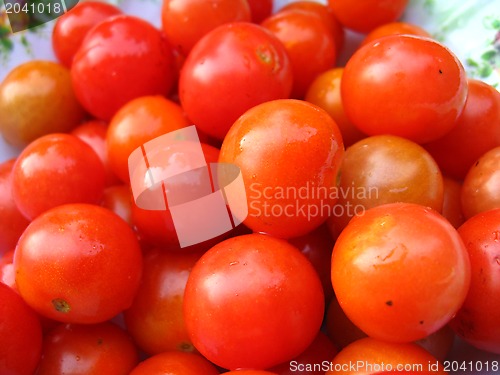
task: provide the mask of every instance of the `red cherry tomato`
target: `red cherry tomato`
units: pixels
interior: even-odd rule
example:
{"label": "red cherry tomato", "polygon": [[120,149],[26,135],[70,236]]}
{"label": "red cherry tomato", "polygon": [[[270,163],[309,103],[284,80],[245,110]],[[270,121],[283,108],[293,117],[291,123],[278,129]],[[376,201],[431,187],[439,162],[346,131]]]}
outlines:
{"label": "red cherry tomato", "polygon": [[413,35],[425,37],[432,37],[427,31],[420,27],[416,25],[405,22],[390,22],[382,25],[374,29],[362,40],[361,45],[369,44],[378,39],[382,37],[393,35]]}
{"label": "red cherry tomato", "polygon": [[42,331],[39,319],[35,313],[23,300],[15,291],[8,286],[0,282],[0,373],[3,375],[32,375],[41,356],[42,342]]}
{"label": "red cherry tomato", "polygon": [[397,20],[403,13],[409,1],[410,0],[393,0],[389,1],[371,0],[358,0],[353,2],[352,0],[328,0],[328,4],[338,19],[345,27],[362,33],[366,33],[381,25]]}
{"label": "red cherry tomato", "polygon": [[130,306],[138,288],[142,270],[142,254],[134,232],[123,220],[110,211],[96,205],[80,204],[70,204],[57,207],[44,213],[33,220],[21,237],[15,252],[14,265],[18,290],[27,303],[42,315],[59,321],[73,323],[94,323],[106,321]]}
{"label": "red cherry tomato", "polygon": [[133,196],[131,189],[129,185],[116,185],[108,187],[104,190],[100,205],[108,209],[116,214],[120,217],[131,226],[133,226],[132,213]]}
{"label": "red cherry tomato", "polygon": [[[299,9],[286,9],[278,12],[264,20],[261,25],[269,30],[283,43],[289,56],[293,72],[293,78],[292,97],[300,99],[304,97],[309,86],[317,75],[333,67],[335,63],[337,55],[335,41],[330,30],[322,18],[316,13]],[[311,63],[311,56],[314,56],[314,63]]]}
{"label": "red cherry tomato", "polygon": [[91,147],[73,135],[65,134],[49,134],[34,141],[24,149],[17,159],[12,171],[12,188],[13,196],[17,206],[26,218],[32,219],[51,208],[68,203],[98,203],[102,195],[105,181],[105,174],[103,164]]}
{"label": "red cherry tomato", "polygon": [[222,140],[233,123],[247,110],[261,103],[275,99],[289,98],[292,86],[292,70],[286,50],[277,38],[264,28],[254,24],[240,22],[227,24],[214,29],[198,42],[187,58],[180,75],[179,86],[180,103],[191,121],[207,134],[216,138]]}
{"label": "red cherry tomato", "polygon": [[319,330],[324,312],[324,296],[318,275],[306,257],[297,249],[285,241],[261,234],[252,234],[236,237],[223,241],[206,252],[195,265],[189,275],[184,296],[184,315],[187,331],[196,349],[207,358],[216,364],[228,369],[246,368],[261,369],[268,368],[293,358],[305,350],[313,341]]}
{"label": "red cherry tomato", "polygon": [[464,68],[456,56],[448,49],[441,44],[431,39],[407,35],[393,35],[373,41],[357,50],[347,63],[342,77],[341,90],[345,112],[349,118],[360,130],[369,135],[388,134],[401,136],[419,143],[429,142],[438,139],[453,129],[464,107],[467,95],[467,82]]}
{"label": "red cherry tomato", "polygon": [[266,18],[272,14],[273,8],[273,0],[247,0],[250,8],[251,17],[252,23],[259,23]]}
{"label": "red cherry tomato", "polygon": [[215,367],[208,361],[204,358],[196,354],[172,351],[167,351],[148,358],[139,364],[131,371],[129,375],[162,375],[166,374],[173,375],[218,375],[219,373]]}
{"label": "red cherry tomato", "polygon": [[45,335],[43,344],[42,357],[37,370],[37,375],[71,374],[76,375],[118,375],[127,374],[135,367],[139,360],[139,356],[133,341],[127,333],[116,325],[109,322],[88,325],[60,324]]}
{"label": "red cherry tomato", "polygon": [[14,249],[3,254],[0,258],[0,282],[16,290],[15,280],[15,276],[13,264]]}
{"label": "red cherry tomato", "polygon": [[423,206],[407,203],[394,203],[375,207],[352,219],[336,241],[332,258],[332,284],[340,305],[352,322],[371,337],[391,342],[411,342],[425,337],[447,324],[456,313],[465,299],[470,283],[471,271],[467,251],[460,237],[453,226],[437,212]]}
{"label": "red cherry tomato", "polygon": [[162,28],[170,43],[177,48],[183,55],[187,56],[193,47],[201,38],[212,30],[224,24],[232,22],[249,22],[251,18],[250,8],[247,0],[218,0],[214,1],[198,0],[164,0],[161,13],[162,23]]}
{"label": "red cherry tomato", "polygon": [[109,121],[116,112],[129,101],[138,97],[148,95],[167,95],[172,89],[175,79],[175,64],[171,47],[159,31],[146,21],[129,15],[119,15],[107,19],[100,23],[90,30],[74,58],[71,70],[71,76],[76,95],[83,106],[95,117]]}
{"label": "red cherry tomato", "polygon": [[58,18],[54,26],[52,34],[52,44],[54,52],[59,61],[68,68],[71,67],[73,58],[84,39],[87,33],[91,28],[107,18],[116,15],[121,14],[121,10],[114,5],[91,0],[79,3],[69,11]]}
{"label": "red cherry tomato", "polygon": [[456,228],[463,224],[465,220],[462,210],[461,200],[461,196],[462,184],[455,180],[445,176],[443,178],[444,188],[443,193],[443,202],[442,215]]}
{"label": "red cherry tomato", "polygon": [[342,139],[337,125],[325,111],[316,106],[304,101],[288,99],[267,102],[252,108],[237,120],[225,138],[221,150],[220,162],[233,163],[240,167],[246,190],[246,197],[249,209],[244,224],[256,232],[262,232],[283,238],[290,238],[306,234],[323,223],[331,213],[336,199],[336,180],[342,157],[344,153]]}
{"label": "red cherry tomato", "polygon": [[0,256],[14,249],[19,237],[27,226],[29,222],[22,214],[17,207],[12,195],[12,169],[16,159],[11,159],[0,164]]}

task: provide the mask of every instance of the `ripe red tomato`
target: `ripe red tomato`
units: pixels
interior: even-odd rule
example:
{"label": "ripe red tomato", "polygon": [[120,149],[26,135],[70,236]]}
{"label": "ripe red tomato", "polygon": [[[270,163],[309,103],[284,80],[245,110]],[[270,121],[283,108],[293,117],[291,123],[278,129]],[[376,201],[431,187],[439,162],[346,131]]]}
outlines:
{"label": "ripe red tomato", "polygon": [[405,22],[392,22],[390,23],[386,23],[374,29],[362,39],[361,45],[369,44],[382,37],[393,35],[413,35],[431,38],[431,34],[419,26]]}
{"label": "ripe red tomato", "polygon": [[36,372],[37,375],[71,374],[76,375],[121,375],[128,374],[135,367],[139,360],[138,352],[130,336],[123,330],[111,322],[87,325],[67,324],[60,324],[45,335],[43,344],[42,357]]}
{"label": "ripe red tomato", "polygon": [[292,70],[286,50],[279,40],[266,29],[258,25],[248,23],[238,22],[223,25],[213,30],[200,40],[189,54],[181,71],[179,83],[179,95],[181,104],[189,119],[202,130],[209,135],[222,140],[233,123],[247,110],[261,103],[275,99],[288,98],[292,87]]}
{"label": "ripe red tomato", "polygon": [[21,148],[38,138],[49,133],[66,132],[77,126],[86,114],[77,99],[73,90],[70,73],[67,68],[60,64],[53,62],[41,60],[34,60],[19,65],[10,72],[0,84],[0,131],[7,142],[17,147]]}
{"label": "ripe red tomato", "polygon": [[360,130],[369,135],[388,134],[397,135],[421,143],[433,141],[443,136],[453,128],[464,107],[467,95],[467,82],[464,68],[456,56],[448,49],[441,44],[428,38],[406,35],[394,35],[378,39],[358,49],[347,62],[342,79],[341,90],[345,112],[349,118]]}
{"label": "ripe red tomato", "polygon": [[468,85],[469,89],[466,103],[455,127],[445,135],[433,142],[426,144],[425,147],[437,162],[444,173],[458,180],[463,180],[469,170],[478,159],[489,150],[500,146],[500,92],[492,86],[478,80],[468,79]]}
{"label": "ripe red tomato", "polygon": [[146,21],[129,15],[119,15],[107,19],[100,23],[90,30],[75,56],[71,68],[71,76],[76,95],[84,108],[97,118],[108,121],[127,102],[140,96],[153,95],[167,95],[174,85],[176,70],[172,49],[161,33]]}
{"label": "ripe red tomato", "polygon": [[42,331],[39,319],[35,313],[23,300],[15,291],[5,284],[0,283],[0,373],[3,375],[32,375],[41,356],[42,342]]}
{"label": "ripe red tomato", "polygon": [[[337,55],[335,41],[331,31],[321,17],[316,13],[295,8],[282,10],[264,20],[261,25],[269,30],[283,43],[290,58],[293,74],[293,84],[291,96],[294,98],[300,99],[304,97],[309,86],[317,75],[333,67],[335,63]],[[314,56],[314,63],[311,63],[311,56]]]}
{"label": "ripe red tomato", "polygon": [[107,18],[116,15],[121,14],[121,10],[115,6],[111,4],[91,0],[79,3],[69,11],[58,18],[54,25],[52,36],[52,44],[55,55],[62,64],[70,69],[73,58],[84,39],[87,33],[91,28]]}
{"label": "ripe red tomato", "polygon": [[244,224],[254,231],[267,233],[282,238],[290,238],[306,234],[323,223],[331,213],[336,199],[336,178],[344,152],[341,134],[336,124],[328,114],[320,108],[304,101],[288,99],[267,102],[252,108],[237,120],[225,138],[221,148],[220,162],[236,164],[240,168],[246,189],[246,197],[249,209]]}
{"label": "ripe red tomato", "polygon": [[500,275],[498,271],[500,264],[500,209],[495,209],[477,214],[465,222],[458,230],[461,237],[466,245],[470,257],[472,274],[471,285],[464,303],[451,323],[452,327],[459,336],[478,348],[495,353],[500,354],[500,301],[498,297],[500,290]]}
{"label": "ripe red tomato", "polygon": [[94,323],[106,321],[130,306],[138,288],[142,270],[142,255],[135,233],[123,220],[110,211],[96,205],[82,204],[68,204],[49,210],[32,221],[21,237],[15,252],[14,265],[18,290],[27,303],[42,315],[62,322],[77,323]]}
{"label": "ripe red tomato", "polygon": [[261,234],[251,234],[231,238],[216,245],[205,253],[195,265],[189,275],[184,296],[184,315],[187,331],[196,349],[208,359],[218,365],[228,369],[246,368],[265,369],[291,359],[303,352],[313,341],[319,330],[324,312],[324,296],[318,275],[306,257],[297,249],[285,241]]}
{"label": "ripe red tomato", "polygon": [[102,195],[105,181],[105,174],[103,164],[91,147],[73,135],[56,133],[41,137],[34,141],[23,150],[17,159],[12,171],[12,193],[17,206],[26,218],[32,219],[51,208],[68,203],[98,203]]}
{"label": "ripe red tomato", "polygon": [[272,14],[273,8],[273,0],[247,0],[250,8],[251,17],[252,23],[259,23],[266,18]]}
{"label": "ripe red tomato", "polygon": [[162,28],[169,42],[179,50],[183,55],[187,56],[193,47],[201,38],[212,30],[221,25],[232,22],[250,22],[251,18],[249,3],[245,0],[218,0],[214,1],[198,0],[163,0],[161,14]]}
{"label": "ripe red tomato", "polygon": [[132,212],[133,197],[131,189],[129,185],[121,184],[123,185],[116,185],[108,187],[104,190],[100,205],[108,209],[116,214],[131,226],[133,227]]}
{"label": "ripe red tomato", "polygon": [[127,328],[137,344],[142,350],[151,355],[170,350],[179,350],[189,352],[195,350],[186,331],[182,310],[184,291],[189,273],[196,262],[200,257],[202,253],[169,252],[162,249],[151,249],[145,255],[142,281],[136,296],[130,308],[125,311],[124,315]]}
{"label": "ripe red tomato", "polygon": [[466,219],[470,218],[479,213],[500,207],[500,150],[499,146],[487,152],[477,160],[467,174],[462,186],[461,197],[462,210]]}
{"label": "ripe red tomato", "polygon": [[17,207],[12,195],[12,169],[16,159],[11,159],[0,164],[0,257],[7,252],[14,249],[19,237],[27,226],[29,222],[22,214]]}
{"label": "ripe red tomato", "polygon": [[15,280],[15,276],[13,264],[14,249],[3,254],[0,258],[0,282],[16,290]]}
{"label": "ripe red tomato", "polygon": [[456,313],[465,299],[470,283],[470,263],[466,248],[454,227],[443,217],[429,208],[411,203],[394,203],[375,207],[366,211],[364,215],[354,217],[336,241],[332,258],[332,284],[340,305],[352,322],[371,337],[391,342],[411,342],[425,337],[447,324]]}
{"label": "ripe red tomato", "polygon": [[456,229],[466,221],[462,211],[461,196],[462,184],[455,180],[445,176],[443,178],[444,188],[443,193],[443,203],[442,214]]}
{"label": "ripe red tomato", "polygon": [[148,358],[136,366],[129,375],[163,375],[167,374],[172,375],[218,375],[219,373],[215,367],[207,360],[197,354],[173,351],[167,351]]}
{"label": "ripe red tomato", "polygon": [[352,0],[328,0],[328,4],[338,19],[345,27],[362,33],[366,33],[381,25],[397,20],[403,13],[409,1],[410,0],[392,0],[388,1],[374,0],[358,0],[353,2]]}

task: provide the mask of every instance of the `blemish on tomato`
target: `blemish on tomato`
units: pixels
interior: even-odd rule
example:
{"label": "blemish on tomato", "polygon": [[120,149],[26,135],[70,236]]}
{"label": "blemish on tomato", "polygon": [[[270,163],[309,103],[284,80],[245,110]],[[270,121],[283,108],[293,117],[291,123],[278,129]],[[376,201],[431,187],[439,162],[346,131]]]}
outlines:
{"label": "blemish on tomato", "polygon": [[393,301],[391,300],[389,300],[384,303],[388,306],[393,306]]}
{"label": "blemish on tomato", "polygon": [[57,298],[52,300],[52,303],[56,311],[63,313],[69,313],[71,310],[71,308],[68,302],[63,299]]}

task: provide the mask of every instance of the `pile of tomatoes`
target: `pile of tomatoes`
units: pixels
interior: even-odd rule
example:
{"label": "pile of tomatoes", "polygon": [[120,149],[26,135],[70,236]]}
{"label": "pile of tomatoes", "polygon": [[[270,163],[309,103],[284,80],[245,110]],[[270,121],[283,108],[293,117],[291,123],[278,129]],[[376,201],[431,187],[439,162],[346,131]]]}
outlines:
{"label": "pile of tomatoes", "polygon": [[[35,60],[19,65],[0,83],[0,132],[6,141],[19,148],[19,156],[0,165],[0,375],[88,374],[177,375],[233,373],[246,374],[446,373],[444,363],[456,335],[479,349],[500,355],[500,92],[485,83],[468,77],[455,54],[419,27],[398,21],[409,1],[331,0],[326,4],[298,0],[272,13],[272,0],[162,0],[162,30],[109,4],[85,0],[56,21],[52,37],[57,62]],[[148,141],[195,123],[207,163],[230,163],[239,167],[247,191],[239,203],[249,208],[244,224],[217,238],[185,248],[180,247],[170,210],[146,210],[136,205],[130,188],[129,155]],[[348,45],[346,28],[367,35],[343,67],[338,59]],[[499,362],[483,364],[496,372]]]}

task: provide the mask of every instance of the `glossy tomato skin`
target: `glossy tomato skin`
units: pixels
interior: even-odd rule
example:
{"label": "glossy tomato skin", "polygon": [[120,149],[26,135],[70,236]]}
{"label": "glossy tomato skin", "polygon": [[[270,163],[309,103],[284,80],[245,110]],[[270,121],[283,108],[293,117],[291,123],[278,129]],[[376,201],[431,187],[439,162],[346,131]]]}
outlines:
{"label": "glossy tomato skin", "polygon": [[[298,9],[285,9],[274,14],[263,21],[261,25],[271,31],[284,45],[289,56],[293,72],[293,84],[291,96],[300,100],[304,97],[309,86],[317,75],[333,67],[335,63],[337,55],[335,41],[330,30],[318,14]],[[311,64],[311,56],[315,56],[315,61]]]}
{"label": "glossy tomato skin", "polygon": [[76,95],[83,107],[95,117],[107,121],[127,102],[138,97],[148,95],[167,95],[173,87],[175,79],[175,64],[171,47],[159,31],[146,21],[129,15],[119,15],[107,19],[97,25],[89,32],[74,58],[71,68],[71,76]]}
{"label": "glossy tomato skin", "polygon": [[130,183],[128,164],[128,159],[130,155],[136,148],[140,147],[145,143],[159,136],[167,133],[190,125],[181,107],[176,103],[161,96],[158,95],[154,96],[145,96],[132,100],[123,106],[113,117],[109,125],[106,136],[106,148],[107,156],[111,170],[126,184]]}
{"label": "glossy tomato skin", "polygon": [[500,207],[500,167],[500,145],[481,156],[469,170],[462,185],[461,198],[462,210],[466,220],[479,213]]}
{"label": "glossy tomato skin", "polygon": [[52,45],[56,56],[61,63],[70,69],[73,58],[84,39],[87,33],[91,28],[107,18],[116,15],[121,14],[121,10],[114,5],[96,1],[87,1],[78,4],[68,12],[59,17],[55,23],[52,35]]}
{"label": "glossy tomato skin", "polygon": [[463,224],[465,220],[462,210],[461,198],[462,184],[458,181],[443,175],[443,188],[444,186],[443,194],[443,203],[442,214],[456,229]]}
{"label": "glossy tomato skin", "polygon": [[438,139],[453,129],[464,107],[468,91],[465,71],[457,57],[448,49],[441,44],[428,38],[406,35],[394,35],[376,40],[358,49],[346,64],[342,80],[341,92],[345,111],[350,120],[362,131],[369,135],[390,134],[404,137],[419,143],[425,143]]}
{"label": "glossy tomato skin", "polygon": [[14,265],[18,290],[29,305],[42,315],[62,322],[87,324],[106,321],[130,306],[139,285],[142,269],[142,255],[135,233],[123,220],[110,211],[97,205],[81,204],[68,204],[49,210],[32,221],[21,237],[15,252]]}
{"label": "glossy tomato skin", "polygon": [[116,325],[110,322],[88,325],[68,324],[60,324],[45,335],[43,345],[42,358],[37,369],[37,375],[49,375],[69,373],[73,375],[98,375],[102,374],[115,375],[127,375],[135,367],[139,360],[139,355],[134,343],[128,334]]}
{"label": "glossy tomato skin", "polygon": [[431,34],[419,26],[405,22],[390,22],[382,25],[374,29],[362,39],[361,45],[369,44],[379,38],[392,35],[413,35],[431,38]]}
{"label": "glossy tomato skin", "polygon": [[131,189],[129,185],[120,184],[118,185],[110,186],[105,189],[100,203],[101,206],[106,208],[115,213],[132,227],[133,227],[132,212],[133,197]]}
{"label": "glossy tomato skin", "polygon": [[309,346],[319,331],[324,312],[324,297],[319,277],[310,263],[300,251],[285,241],[261,234],[251,234],[235,237],[221,242],[206,252],[194,266],[188,279],[184,296],[184,316],[188,333],[196,349],[207,358],[219,366],[229,369],[247,368],[265,369],[291,359],[299,354]]}
{"label": "glossy tomato skin", "polygon": [[450,223],[436,212],[424,206],[408,203],[394,203],[375,207],[352,219],[336,241],[332,258],[332,284],[340,305],[350,320],[371,337],[391,342],[409,342],[424,338],[447,324],[456,313],[465,299],[470,283],[471,274],[469,257],[463,241]]}
{"label": "glossy tomato skin", "polygon": [[203,131],[209,135],[222,140],[233,123],[247,110],[261,103],[276,99],[289,98],[292,86],[292,69],[286,50],[279,40],[266,29],[258,25],[240,22],[223,25],[213,30],[200,40],[188,56],[180,74],[179,85],[179,95],[181,104],[189,119]]}
{"label": "glossy tomato skin", "polygon": [[42,331],[39,319],[35,313],[23,300],[15,291],[8,286],[0,283],[0,321],[0,373],[3,375],[32,375],[41,356],[42,342]]}
{"label": "glossy tomato skin", "polygon": [[167,351],[148,358],[139,364],[131,371],[129,375],[162,375],[166,374],[173,375],[215,375],[219,374],[214,365],[204,358],[197,354],[174,351]]}
{"label": "glossy tomato skin", "polygon": [[500,350],[500,311],[498,297],[500,276],[498,270],[500,263],[500,208],[480,213],[467,220],[458,230],[467,248],[471,261],[472,278],[470,288],[465,301],[458,313],[451,323],[452,327],[458,335],[471,344],[480,349],[499,354]]}
{"label": "glossy tomato skin", "polygon": [[17,206],[24,216],[31,220],[51,208],[68,203],[98,203],[102,195],[105,182],[105,173],[103,164],[91,147],[75,136],[69,134],[53,133],[39,138],[28,145],[21,153],[17,159],[12,172],[12,188],[13,196]]}
{"label": "glossy tomato skin", "polygon": [[249,110],[232,126],[221,147],[220,162],[233,163],[240,167],[246,190],[246,197],[249,209],[244,224],[256,232],[267,233],[280,238],[291,238],[306,234],[320,225],[326,220],[336,199],[335,192],[337,175],[344,152],[341,134],[336,124],[324,110],[307,102],[290,99],[264,103]]}
{"label": "glossy tomato skin", "polygon": [[0,84],[0,131],[7,142],[17,147],[21,148],[38,138],[49,133],[66,132],[77,126],[84,116],[85,112],[76,97],[72,86],[70,73],[67,68],[60,64],[55,62],[39,60],[34,60],[19,65],[10,72]]}
{"label": "glossy tomato skin", "polygon": [[127,329],[141,349],[151,355],[170,350],[177,350],[189,352],[195,350],[186,331],[182,310],[184,291],[189,273],[196,262],[202,254],[189,252],[171,252],[156,248],[148,251],[145,255],[142,281],[136,296],[130,308],[125,311],[124,315]]}
{"label": "glossy tomato skin", "polygon": [[500,145],[500,92],[490,85],[478,80],[468,79],[468,85],[469,89],[466,103],[455,127],[448,133],[434,142],[429,143],[424,146],[435,159],[444,173],[458,180],[463,180],[475,161],[488,151]]}
{"label": "glossy tomato skin", "polygon": [[17,207],[12,195],[12,169],[15,163],[15,159],[11,159],[0,164],[0,257],[7,252],[14,249],[19,237],[30,222],[24,217]]}
{"label": "glossy tomato skin", "polygon": [[328,4],[338,19],[345,27],[362,33],[366,33],[381,25],[397,20],[403,13],[407,5],[409,0],[392,0],[388,1],[374,0],[362,0],[354,2],[347,0],[328,0]]}
{"label": "glossy tomato skin", "polygon": [[187,56],[195,44],[205,35],[212,30],[221,25],[232,22],[250,22],[251,18],[250,6],[246,0],[218,0],[214,1],[198,0],[165,0],[162,4],[162,11],[161,15],[162,23],[162,29],[166,35],[170,43],[177,48],[183,55]]}

